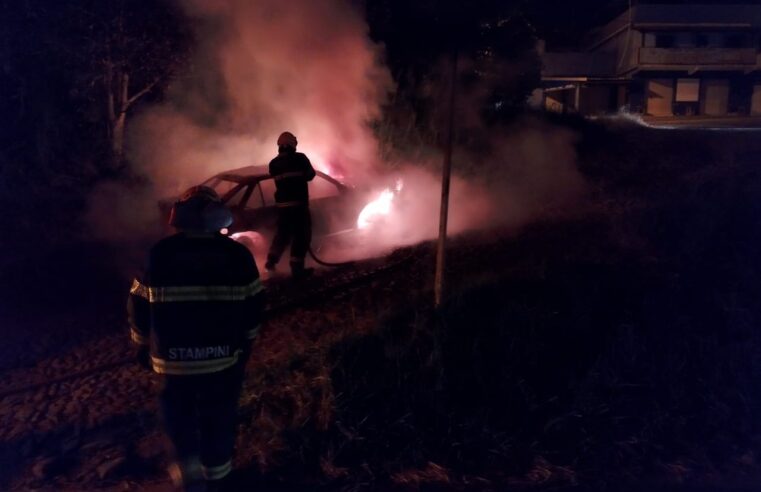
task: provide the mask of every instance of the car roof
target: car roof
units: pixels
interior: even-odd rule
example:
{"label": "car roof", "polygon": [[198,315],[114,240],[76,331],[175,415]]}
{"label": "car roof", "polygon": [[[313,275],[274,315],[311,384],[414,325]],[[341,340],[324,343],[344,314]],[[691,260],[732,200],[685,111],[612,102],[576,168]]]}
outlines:
{"label": "car roof", "polygon": [[270,177],[268,166],[248,166],[226,171],[218,174],[214,177],[230,181],[242,183],[245,182],[255,182]]}
{"label": "car roof", "polygon": [[[269,170],[268,166],[248,166],[226,171],[213,176],[211,179],[217,178],[238,183],[255,183],[262,180],[270,178]],[[322,171],[315,170],[316,174],[330,181],[342,186],[347,186],[343,183]]]}

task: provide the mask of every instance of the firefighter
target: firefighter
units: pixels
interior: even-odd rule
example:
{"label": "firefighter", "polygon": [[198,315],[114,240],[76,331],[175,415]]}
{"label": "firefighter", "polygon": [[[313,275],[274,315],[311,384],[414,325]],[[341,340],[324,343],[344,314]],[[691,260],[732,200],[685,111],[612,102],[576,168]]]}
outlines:
{"label": "firefighter", "polygon": [[232,216],[212,188],[197,186],[186,191],[172,209],[170,222],[179,232],[158,242],[150,251],[148,265],[143,277],[133,281],[128,302],[128,314],[132,340],[138,347],[139,358],[161,376],[160,406],[164,428],[171,444],[173,463],[169,471],[179,490],[222,489],[232,468],[232,457],[236,431],[237,405],[250,344],[260,330],[264,306],[263,289],[255,262],[247,248],[217,231],[232,224]]}
{"label": "firefighter", "polygon": [[312,269],[305,268],[305,257],[310,248],[311,236],[311,217],[309,207],[308,182],[315,178],[315,172],[308,158],[302,153],[296,152],[297,139],[291,132],[284,132],[277,138],[278,154],[269,164],[269,172],[274,178],[276,187],[275,200],[278,210],[277,231],[270,248],[265,266],[268,272],[274,272],[277,264],[290,241],[291,245],[290,267],[294,278],[301,278],[311,275]]}

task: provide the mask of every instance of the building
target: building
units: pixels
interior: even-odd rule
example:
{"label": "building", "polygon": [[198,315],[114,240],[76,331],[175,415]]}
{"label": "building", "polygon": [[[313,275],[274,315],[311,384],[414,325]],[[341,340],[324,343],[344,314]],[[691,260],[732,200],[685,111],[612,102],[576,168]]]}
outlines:
{"label": "building", "polygon": [[592,31],[583,39],[581,52],[548,52],[540,48],[543,65],[542,76],[542,101],[548,110],[589,115],[611,113],[622,109],[655,117],[692,116],[738,116],[761,115],[761,6],[751,5],[714,4],[710,5],[639,5],[631,8],[607,24]]}

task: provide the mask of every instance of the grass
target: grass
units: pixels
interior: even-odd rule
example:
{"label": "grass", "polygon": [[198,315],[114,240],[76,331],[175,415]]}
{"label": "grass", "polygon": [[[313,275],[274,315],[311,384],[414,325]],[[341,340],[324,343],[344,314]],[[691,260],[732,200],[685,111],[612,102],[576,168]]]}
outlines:
{"label": "grass", "polygon": [[503,236],[486,243],[472,237],[455,241],[449,273],[454,292],[440,311],[425,307],[431,283],[421,276],[431,256],[421,248],[419,269],[397,283],[407,296],[376,295],[388,307],[378,323],[369,315],[347,319],[347,305],[362,313],[362,296],[318,310],[323,318],[311,319],[306,332],[280,327],[291,334],[288,363],[256,365],[263,373],[249,383],[251,417],[244,427],[242,459],[266,471],[357,489],[368,484],[427,489],[499,489],[505,486],[533,488],[579,484],[594,487],[722,483],[725,477],[751,477],[758,472],[759,440],[759,295],[761,263],[755,249],[761,236],[758,208],[761,185],[753,157],[757,145],[749,135],[661,132],[641,128],[588,128],[579,146],[585,173],[598,189],[594,214],[568,222],[539,224],[516,236]]}
{"label": "grass", "polygon": [[[759,334],[761,286],[761,179],[756,161],[761,145],[754,133],[655,130],[629,126],[599,126],[576,121],[578,161],[592,191],[582,214],[561,220],[550,220],[516,231],[488,231],[452,239],[448,259],[448,298],[441,310],[430,308],[432,247],[425,244],[413,248],[414,259],[402,270],[383,273],[365,286],[271,319],[256,345],[244,389],[236,465],[243,481],[281,481],[317,489],[491,490],[578,487],[641,490],[676,485],[720,488],[729,483],[751,490],[761,454],[761,338]],[[85,260],[51,269],[31,263],[39,271],[23,282],[43,286],[37,294],[52,300]],[[109,274],[82,277],[118,291]],[[117,292],[111,304],[98,303],[104,313],[123,301]],[[88,306],[69,315],[72,319],[88,317]],[[25,272],[27,264],[17,264],[11,272]],[[41,283],[53,271],[54,282]],[[66,306],[53,309],[60,318]]]}

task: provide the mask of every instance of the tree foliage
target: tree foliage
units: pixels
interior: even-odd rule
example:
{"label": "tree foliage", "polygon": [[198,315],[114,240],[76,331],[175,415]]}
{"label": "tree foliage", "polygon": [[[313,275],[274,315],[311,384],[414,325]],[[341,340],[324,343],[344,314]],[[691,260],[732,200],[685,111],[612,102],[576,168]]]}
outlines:
{"label": "tree foliage", "polygon": [[[171,3],[163,0],[140,1],[128,0],[52,2],[30,0],[3,4],[0,48],[3,58],[2,85],[8,97],[2,108],[10,123],[3,133],[2,152],[15,163],[25,162],[51,171],[75,174],[90,171],[97,174],[118,172],[123,165],[123,132],[129,112],[143,99],[160,97],[172,71],[178,66],[190,44],[190,36],[184,21]],[[89,165],[82,166],[82,159],[89,161]]]}
{"label": "tree foliage", "polygon": [[539,76],[539,62],[536,50],[536,34],[530,21],[524,14],[523,2],[519,0],[498,1],[494,0],[405,2],[400,0],[378,0],[366,5],[371,37],[384,45],[387,62],[397,84],[397,92],[387,112],[382,137],[413,147],[438,140],[443,134],[447,100],[451,85],[451,69],[455,53],[458,59],[457,88],[459,134],[464,135],[474,128],[481,128],[484,123],[494,123],[510,117],[517,108],[523,107],[527,97],[537,85]]}

